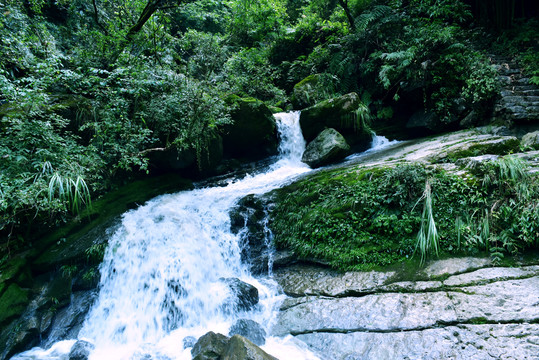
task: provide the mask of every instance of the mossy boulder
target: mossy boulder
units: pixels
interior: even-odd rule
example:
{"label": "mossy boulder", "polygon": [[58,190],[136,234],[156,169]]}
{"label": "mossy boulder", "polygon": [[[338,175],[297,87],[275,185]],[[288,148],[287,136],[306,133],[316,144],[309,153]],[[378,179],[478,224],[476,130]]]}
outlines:
{"label": "mossy boulder", "polygon": [[322,74],[313,74],[308,76],[304,79],[299,82],[294,86],[292,95],[290,99],[294,109],[299,110],[306,108],[315,104],[316,94],[318,91],[318,87],[321,82]]}
{"label": "mossy boulder", "polygon": [[524,147],[539,150],[539,131],[534,131],[536,132],[531,132],[524,135],[521,142]]}
{"label": "mossy boulder", "polygon": [[356,93],[349,93],[349,94],[323,101],[302,111],[300,117],[300,125],[304,136],[307,141],[311,141],[321,132],[326,128],[334,128],[346,138],[349,144],[360,146],[367,148],[372,138],[371,132],[369,128],[359,121],[357,113],[361,105],[359,97]]}
{"label": "mossy boulder", "polygon": [[10,284],[0,298],[0,325],[4,325],[10,320],[16,317],[21,315],[24,311],[29,302],[28,291],[20,288],[17,284]]}
{"label": "mossy boulder", "polygon": [[234,124],[225,125],[222,129],[223,137],[223,147],[225,155],[242,158],[255,159],[275,154],[277,152],[278,140],[276,122],[271,111],[265,103],[254,98],[241,98],[235,95],[227,98],[226,102],[232,108],[231,115]]}
{"label": "mossy boulder", "polygon": [[350,147],[343,136],[339,132],[332,128],[324,130],[312,141],[308,144],[301,160],[312,167],[317,167],[341,160],[348,155],[350,151]]}

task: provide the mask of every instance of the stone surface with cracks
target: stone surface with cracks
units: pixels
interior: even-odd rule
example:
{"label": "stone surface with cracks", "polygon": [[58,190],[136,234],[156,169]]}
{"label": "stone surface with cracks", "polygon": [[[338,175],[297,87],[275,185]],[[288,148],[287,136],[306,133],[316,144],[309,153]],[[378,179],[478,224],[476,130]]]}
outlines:
{"label": "stone surface with cracks", "polygon": [[532,265],[515,268],[495,267],[486,259],[466,258],[434,262],[418,273],[415,279],[407,280],[397,277],[394,272],[357,272],[339,273],[311,266],[297,266],[276,272],[275,277],[289,298],[284,301],[273,331],[273,335],[284,336],[291,334],[308,345],[322,359],[348,360],[373,359],[539,359],[539,265]]}

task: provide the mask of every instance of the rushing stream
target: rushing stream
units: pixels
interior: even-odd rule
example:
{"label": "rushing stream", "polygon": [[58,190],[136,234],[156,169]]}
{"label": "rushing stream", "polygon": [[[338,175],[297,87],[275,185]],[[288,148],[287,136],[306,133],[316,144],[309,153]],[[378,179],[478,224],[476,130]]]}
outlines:
{"label": "rushing stream", "polygon": [[[231,233],[229,212],[239,199],[249,194],[263,194],[284,184],[300,174],[311,170],[300,160],[306,145],[299,126],[299,113],[282,113],[276,115],[281,141],[278,160],[266,170],[254,175],[249,175],[238,181],[231,180],[226,187],[209,187],[157,197],[139,208],[124,214],[122,224],[110,239],[100,271],[101,277],[98,298],[88,315],[78,337],[96,345],[89,360],[118,359],[191,359],[190,348],[183,349],[183,339],[188,336],[198,337],[209,331],[227,334],[231,325],[239,318],[249,318],[263,325],[268,331],[280,300],[276,285],[269,277],[253,278],[240,259],[239,236]],[[250,312],[231,312],[226,305],[232,296],[222,278],[237,278],[258,288],[260,296],[260,303]],[[263,349],[280,359],[317,359],[291,339],[268,338]],[[67,340],[56,344],[48,351],[37,348],[18,355],[13,359],[65,359],[75,340]]]}
{"label": "rushing stream", "polygon": [[[268,276],[254,278],[241,260],[240,236],[231,232],[230,209],[242,198],[250,194],[262,194],[281,186],[311,169],[300,161],[306,145],[299,126],[299,112],[275,114],[281,139],[278,161],[254,175],[248,175],[240,180],[229,180],[228,185],[199,188],[195,190],[160,196],[135,210],[125,213],[120,227],[111,237],[100,269],[101,275],[98,298],[88,314],[78,337],[95,345],[95,349],[90,354],[89,360],[191,359],[191,348],[183,346],[184,339],[201,336],[210,331],[228,334],[231,325],[240,318],[252,319],[262,325],[268,334],[283,296],[279,294],[277,284]],[[282,360],[309,360],[318,358],[290,336],[283,339],[269,336],[262,349]],[[225,282],[225,278],[235,278],[255,286],[259,292],[260,300],[254,309],[247,311],[231,311],[228,305],[234,296]],[[15,356],[12,360],[67,360],[70,349],[77,340],[59,341],[49,349],[35,348]],[[387,139],[374,136],[372,148],[382,148],[388,145]]]}

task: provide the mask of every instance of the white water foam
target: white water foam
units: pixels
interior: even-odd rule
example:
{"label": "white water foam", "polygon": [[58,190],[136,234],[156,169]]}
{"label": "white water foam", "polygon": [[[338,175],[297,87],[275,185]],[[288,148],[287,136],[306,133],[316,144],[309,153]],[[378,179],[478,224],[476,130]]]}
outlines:
{"label": "white water foam", "polygon": [[[225,187],[213,187],[157,197],[139,208],[123,215],[122,225],[110,239],[100,270],[101,274],[98,299],[90,311],[78,337],[96,345],[90,356],[89,360],[152,359],[191,359],[190,348],[183,349],[183,339],[188,336],[198,337],[209,331],[227,334],[231,325],[239,318],[250,318],[270,329],[283,295],[278,295],[277,286],[271,278],[253,278],[240,259],[239,237],[230,231],[229,211],[239,199],[249,194],[262,194],[279,187],[311,169],[300,161],[305,145],[299,125],[299,113],[276,114],[281,139],[279,160],[265,172],[236,181],[232,181]],[[254,310],[247,312],[231,312],[225,305],[232,295],[222,278],[237,278],[258,288],[261,300]],[[280,359],[309,360],[318,358],[289,337],[283,339],[270,337],[263,349]],[[38,360],[65,359],[74,341],[56,343],[50,350],[34,349],[18,355],[12,359],[21,360],[33,359]]]}
{"label": "white water foam", "polygon": [[370,148],[364,152],[360,153],[353,154],[347,157],[346,160],[350,160],[355,159],[374,152],[379,151],[391,146],[400,142],[401,141],[395,140],[390,140],[383,136],[378,135],[374,134],[373,135]]}

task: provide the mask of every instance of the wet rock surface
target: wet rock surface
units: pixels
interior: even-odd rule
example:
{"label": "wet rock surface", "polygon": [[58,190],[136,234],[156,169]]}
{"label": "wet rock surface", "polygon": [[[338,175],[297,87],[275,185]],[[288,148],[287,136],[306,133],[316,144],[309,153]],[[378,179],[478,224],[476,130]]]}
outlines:
{"label": "wet rock surface", "polygon": [[218,333],[209,332],[198,340],[191,351],[194,360],[277,360],[276,358],[268,354],[252,342],[240,335],[234,335],[230,338]]}
{"label": "wet rock surface", "polygon": [[396,272],[355,272],[339,273],[326,269],[300,265],[276,271],[275,278],[289,297],[283,303],[275,326],[272,331],[273,335],[283,336],[292,335],[304,342],[323,359],[522,359],[539,359],[539,265],[533,264],[512,268],[495,266],[487,259],[461,258],[433,262],[407,279]]}
{"label": "wet rock surface", "polygon": [[322,131],[313,141],[308,144],[301,160],[313,168],[344,159],[349,153],[350,147],[343,136],[336,130],[331,128],[330,128]]}
{"label": "wet rock surface", "polygon": [[246,338],[258,346],[261,346],[265,344],[265,340],[266,334],[265,330],[256,322],[252,320],[246,319],[240,319],[230,327],[229,336],[240,335]]}

